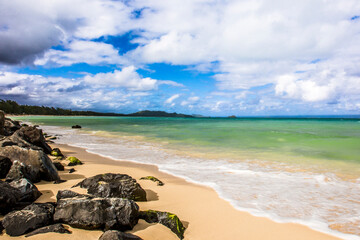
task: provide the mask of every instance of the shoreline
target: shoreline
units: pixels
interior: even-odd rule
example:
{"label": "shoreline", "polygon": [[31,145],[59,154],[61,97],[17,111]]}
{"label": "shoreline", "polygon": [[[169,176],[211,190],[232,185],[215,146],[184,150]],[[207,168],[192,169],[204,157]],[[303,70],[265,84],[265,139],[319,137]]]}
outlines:
{"label": "shoreline", "polygon": [[[306,226],[294,223],[277,223],[265,217],[256,217],[248,213],[237,210],[228,202],[220,197],[215,190],[209,187],[188,182],[184,179],[159,171],[158,166],[131,162],[124,160],[115,160],[92,153],[87,152],[86,149],[62,144],[50,144],[54,147],[59,147],[65,155],[72,155],[77,157],[86,164],[75,167],[77,172],[70,174],[63,172],[59,172],[62,179],[68,180],[67,182],[55,185],[51,183],[43,181],[36,185],[43,194],[36,202],[55,201],[57,190],[69,188],[76,183],[87,177],[106,172],[123,173],[133,176],[147,192],[149,202],[137,202],[141,210],[151,209],[171,212],[178,215],[186,228],[184,239],[218,239],[281,240],[296,239],[300,240],[307,239],[311,240],[340,239],[340,238],[313,230]],[[145,240],[159,239],[178,239],[170,230],[159,224],[149,224],[144,221],[140,220],[138,225],[130,232],[141,237]],[[36,235],[35,239],[46,239],[50,236],[55,239],[81,239],[85,237],[89,239],[98,239],[102,231],[88,231],[71,228],[72,235],[55,234],[55,233]],[[150,175],[156,176],[166,184],[158,187],[154,182],[138,179]],[[3,239],[23,239],[23,236],[16,238],[3,235]],[[84,189],[75,188],[76,191],[84,193]]]}

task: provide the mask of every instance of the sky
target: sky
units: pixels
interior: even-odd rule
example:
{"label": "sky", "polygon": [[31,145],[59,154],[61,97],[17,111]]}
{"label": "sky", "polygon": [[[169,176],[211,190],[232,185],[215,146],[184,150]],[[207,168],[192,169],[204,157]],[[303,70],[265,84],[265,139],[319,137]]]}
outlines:
{"label": "sky", "polygon": [[142,110],[156,110],[213,116],[329,115],[360,114],[360,0],[352,0],[188,0],[0,0],[0,99],[11,99],[23,104],[59,107],[76,110],[90,110],[104,112],[130,113]]}

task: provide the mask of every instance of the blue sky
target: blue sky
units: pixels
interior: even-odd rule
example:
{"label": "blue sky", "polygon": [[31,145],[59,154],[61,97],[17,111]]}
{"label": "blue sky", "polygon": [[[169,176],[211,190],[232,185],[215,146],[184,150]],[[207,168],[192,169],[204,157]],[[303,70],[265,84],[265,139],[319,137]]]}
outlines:
{"label": "blue sky", "polygon": [[133,0],[127,1],[105,0],[26,0],[0,1],[0,98],[16,100],[20,103],[107,112],[128,113],[146,109],[216,116],[239,115],[237,116],[360,114],[360,2],[356,0],[330,1],[316,0],[311,1],[261,0],[181,0],[164,1],[152,0]]}

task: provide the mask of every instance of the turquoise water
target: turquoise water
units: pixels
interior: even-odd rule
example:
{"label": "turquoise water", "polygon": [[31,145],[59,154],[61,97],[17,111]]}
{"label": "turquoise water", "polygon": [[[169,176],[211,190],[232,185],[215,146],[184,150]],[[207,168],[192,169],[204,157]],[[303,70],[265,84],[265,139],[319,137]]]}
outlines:
{"label": "turquoise water", "polygon": [[[265,216],[280,222],[297,222],[317,230],[336,235],[344,239],[360,239],[360,120],[320,119],[241,119],[219,118],[156,118],[126,117],[66,117],[24,116],[17,118],[37,124],[49,134],[60,134],[57,142],[85,148],[89,151],[113,158],[157,165],[160,170],[182,177],[190,181],[212,187],[225,199],[238,209],[247,211],[257,216]],[[81,130],[70,128],[76,124],[83,126]]]}

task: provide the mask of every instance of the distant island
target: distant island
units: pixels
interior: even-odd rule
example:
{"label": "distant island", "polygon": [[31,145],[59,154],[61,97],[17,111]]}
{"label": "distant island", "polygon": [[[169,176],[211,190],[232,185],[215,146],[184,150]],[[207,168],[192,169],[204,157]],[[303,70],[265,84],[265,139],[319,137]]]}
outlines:
{"label": "distant island", "polygon": [[164,111],[151,111],[147,110],[129,114],[113,113],[105,113],[90,111],[75,111],[67,109],[58,108],[41,106],[21,105],[14,101],[10,100],[5,101],[0,99],[0,110],[4,110],[3,111],[8,114],[23,115],[53,115],[76,116],[123,116],[146,117],[177,117],[192,118],[195,116],[190,115],[174,113],[168,113]]}

